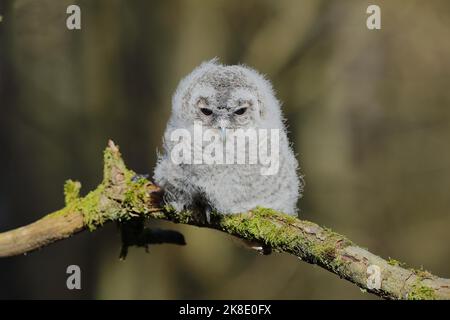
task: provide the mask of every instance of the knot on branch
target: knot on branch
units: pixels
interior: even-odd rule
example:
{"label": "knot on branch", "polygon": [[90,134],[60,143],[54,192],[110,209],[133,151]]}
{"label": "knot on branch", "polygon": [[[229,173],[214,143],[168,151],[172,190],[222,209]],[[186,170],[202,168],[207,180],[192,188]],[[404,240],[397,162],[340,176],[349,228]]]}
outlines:
{"label": "knot on branch", "polygon": [[82,213],[85,224],[89,230],[93,231],[98,226],[102,225],[108,221],[125,221],[137,216],[144,215],[150,212],[160,210],[157,205],[157,198],[154,194],[159,192],[159,188],[154,185],[144,177],[136,175],[136,173],[126,167],[121,155],[118,146],[114,142],[110,140],[107,147],[104,152],[103,182],[95,189],[82,198],[79,197],[80,183],[69,180],[64,187],[65,192],[66,204],[72,208]]}
{"label": "knot on branch", "polygon": [[109,196],[118,200],[123,200],[122,197],[124,190],[127,186],[127,183],[135,173],[127,169],[123,160],[118,146],[114,144],[113,140],[109,140],[108,145],[104,152],[103,184],[108,190]]}

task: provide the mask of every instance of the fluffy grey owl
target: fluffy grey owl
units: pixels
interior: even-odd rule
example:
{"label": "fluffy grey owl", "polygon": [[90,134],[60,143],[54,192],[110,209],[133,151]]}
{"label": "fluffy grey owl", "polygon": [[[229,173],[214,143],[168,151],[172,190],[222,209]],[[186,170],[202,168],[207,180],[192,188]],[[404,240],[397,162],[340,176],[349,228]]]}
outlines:
{"label": "fluffy grey owl", "polygon": [[[181,81],[173,97],[172,104],[172,113],[164,135],[164,153],[160,155],[154,174],[154,180],[165,192],[165,202],[178,210],[189,209],[206,215],[209,222],[209,212],[214,211],[224,214],[241,213],[259,206],[277,210],[293,215],[297,214],[296,204],[302,188],[301,181],[297,175],[298,163],[289,144],[279,102],[274,95],[271,85],[264,77],[254,70],[242,65],[225,66],[220,64],[215,59],[202,64]],[[194,142],[195,123],[201,124],[203,131],[209,130],[211,140],[224,145],[223,150],[216,149],[210,154],[218,156],[223,151],[225,160],[228,153],[225,143],[238,143],[233,137],[234,132],[252,130],[257,135],[249,135],[245,141],[244,147],[231,154],[230,159],[235,160],[243,149],[245,161],[218,162],[210,163],[192,161],[179,163],[173,159],[173,153],[177,153],[180,141],[174,141],[174,134],[182,129],[191,135],[192,140],[184,141],[195,151],[206,151],[209,141]],[[277,163],[271,173],[265,175],[262,169],[269,167],[269,163],[260,161],[249,163],[251,144],[256,145],[258,157],[267,149],[277,156]],[[265,128],[266,136],[258,136]],[[271,136],[272,129],[279,134]]]}

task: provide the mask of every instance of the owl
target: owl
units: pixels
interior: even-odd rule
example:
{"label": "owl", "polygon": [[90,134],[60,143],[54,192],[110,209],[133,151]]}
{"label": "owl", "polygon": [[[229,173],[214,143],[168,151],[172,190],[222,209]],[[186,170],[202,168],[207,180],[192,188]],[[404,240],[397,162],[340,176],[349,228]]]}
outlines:
{"label": "owl", "polygon": [[[195,69],[180,82],[172,99],[172,112],[165,131],[163,141],[163,153],[158,155],[158,161],[154,171],[154,180],[164,191],[164,201],[178,211],[189,210],[201,215],[209,222],[211,211],[223,214],[237,214],[259,207],[271,208],[292,215],[297,215],[297,202],[303,188],[303,179],[298,174],[298,163],[289,142],[280,104],[275,96],[270,82],[255,70],[243,65],[225,66],[214,59],[203,63]],[[194,137],[196,124],[201,126],[202,130],[211,132],[212,139],[218,144],[237,144],[237,140],[230,138],[235,132],[256,133],[248,137],[228,160],[228,146],[213,150],[218,159],[227,158],[227,161],[207,163],[200,161],[174,161],[173,153],[181,141],[173,139],[174,133],[182,131]],[[270,174],[262,172],[269,167],[268,161],[249,161],[251,150],[257,149],[257,157],[270,147],[277,164]],[[206,151],[208,141],[194,142],[189,138],[186,143],[191,151]],[[239,156],[247,161],[233,161]],[[267,133],[258,135],[261,131]]]}

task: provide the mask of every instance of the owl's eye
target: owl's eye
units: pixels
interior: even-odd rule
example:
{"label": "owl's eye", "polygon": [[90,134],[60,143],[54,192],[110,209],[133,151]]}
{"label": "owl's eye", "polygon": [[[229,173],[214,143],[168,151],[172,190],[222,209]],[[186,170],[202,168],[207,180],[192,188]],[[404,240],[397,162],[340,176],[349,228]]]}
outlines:
{"label": "owl's eye", "polygon": [[234,113],[237,115],[242,115],[246,112],[247,108],[245,107],[243,108],[241,108],[235,111]]}
{"label": "owl's eye", "polygon": [[211,115],[213,112],[211,109],[206,108],[202,108],[200,109],[203,114],[207,116]]}

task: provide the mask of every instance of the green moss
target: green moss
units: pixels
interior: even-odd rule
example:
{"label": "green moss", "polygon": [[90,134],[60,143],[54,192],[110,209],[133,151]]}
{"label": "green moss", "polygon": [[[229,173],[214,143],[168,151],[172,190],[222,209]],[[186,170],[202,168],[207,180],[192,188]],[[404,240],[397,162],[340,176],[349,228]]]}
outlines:
{"label": "green moss", "polygon": [[387,261],[388,264],[392,266],[401,266],[402,264],[401,262],[395,259],[389,257]]}
{"label": "green moss", "polygon": [[268,208],[260,207],[256,207],[256,208],[252,210],[252,213],[260,217],[265,217],[278,216],[279,214],[279,212],[275,210]]}
{"label": "green moss", "polygon": [[[338,269],[346,263],[343,261],[339,261],[335,259],[337,255],[337,248],[344,248],[353,245],[353,243],[345,237],[333,231],[329,228],[323,228],[320,237],[321,241],[316,241],[310,245],[312,246],[311,250],[314,256],[318,258],[319,262],[328,266],[334,269]],[[313,223],[315,228],[321,228]]]}
{"label": "green moss", "polygon": [[97,189],[91,192],[75,204],[75,209],[80,211],[83,215],[85,225],[90,231],[94,231],[97,227],[102,225],[108,221],[120,221],[130,216],[126,208],[123,208],[120,202],[113,201],[106,196],[105,192],[105,188],[102,184]]}
{"label": "green moss", "polygon": [[76,205],[76,209],[80,211],[83,215],[85,225],[87,226],[90,231],[95,230],[98,225],[102,225],[106,219],[103,215],[100,208],[101,207],[100,203],[101,203],[102,194],[104,190],[104,185],[100,185],[94,190],[89,193],[80,201]]}
{"label": "green moss", "polygon": [[172,214],[176,212],[175,208],[167,204],[166,203],[163,207],[164,211],[168,213],[168,214]]}
{"label": "green moss", "polygon": [[[144,210],[143,202],[147,200],[148,195],[144,191],[144,181],[140,179],[136,182],[132,182],[133,172],[127,169],[121,157],[117,147],[111,144],[104,152],[104,175],[103,182],[94,190],[89,193],[84,197],[72,204],[76,210],[79,210],[83,215],[85,224],[89,230],[93,231],[98,226],[103,224],[107,221],[120,221],[131,217],[129,211],[140,212]],[[71,191],[73,184],[69,183],[67,189]]]}
{"label": "green moss", "polygon": [[64,195],[66,207],[62,209],[47,215],[46,218],[51,218],[60,216],[65,215],[72,211],[72,210],[76,210],[76,205],[80,202],[80,198],[79,195],[81,187],[81,183],[77,181],[69,180],[67,180],[64,185]]}
{"label": "green moss", "polygon": [[[404,268],[408,268],[408,266],[407,263],[402,262],[397,260],[390,257],[387,259],[387,263],[392,266],[396,266]],[[409,268],[410,269],[413,271],[416,271],[413,269]]]}
{"label": "green moss", "polygon": [[67,207],[78,211],[82,213],[85,224],[89,230],[93,231],[98,226],[103,224],[107,221],[120,221],[128,219],[133,216],[129,212],[144,213],[148,211],[147,205],[150,197],[146,188],[149,182],[143,178],[133,181],[135,175],[133,171],[126,169],[118,151],[111,148],[107,148],[104,153],[104,178],[102,183],[94,190],[89,193],[83,198],[79,198],[79,192],[81,184],[70,180],[66,182],[64,189],[66,202]]}
{"label": "green moss", "polygon": [[349,261],[342,261],[336,258],[338,249],[346,247],[353,244],[347,239],[329,229],[324,229],[311,222],[305,221],[301,221],[291,216],[283,214],[271,209],[258,208],[247,214],[223,216],[221,221],[221,225],[224,230],[233,234],[241,235],[250,240],[260,241],[276,250],[284,250],[289,251],[311,262],[317,263],[335,271],[342,270],[345,265]]}
{"label": "green moss", "polygon": [[436,298],[434,290],[431,288],[422,284],[420,280],[418,280],[418,281],[413,287],[412,291],[408,293],[408,297],[407,295],[408,300],[435,300]]}
{"label": "green moss", "polygon": [[68,205],[74,201],[79,198],[80,191],[81,187],[81,183],[77,181],[69,180],[67,180],[64,185],[65,204]]}
{"label": "green moss", "polygon": [[252,210],[252,214],[253,214],[258,217],[263,218],[271,217],[275,217],[275,216],[282,221],[286,222],[291,224],[296,222],[298,219],[293,216],[281,213],[273,209],[260,207],[256,207],[256,208]]}
{"label": "green moss", "polygon": [[[344,245],[348,245],[351,243],[340,235],[331,231],[323,229],[313,223],[305,221],[300,221],[294,217],[276,211],[276,210],[258,207],[250,212],[250,214],[228,215],[222,217],[221,225],[225,230],[242,235],[250,239],[263,241],[268,245],[275,247],[289,247],[293,248],[300,243],[308,242],[310,250],[314,255],[322,257],[325,259],[331,259],[335,256],[336,244],[339,241],[345,241]],[[321,240],[312,243],[295,226],[296,222],[300,222],[303,227],[306,225],[319,232]],[[277,219],[266,219],[275,217]]]}
{"label": "green moss", "polygon": [[294,246],[298,240],[298,234],[293,230],[289,228],[281,228],[275,221],[266,219],[269,216],[281,216],[281,214],[273,210],[269,209],[258,208],[252,211],[250,215],[243,214],[223,216],[220,223],[224,229],[232,233],[242,235],[250,240],[256,240],[264,242],[264,243],[273,247],[281,247]]}
{"label": "green moss", "polygon": [[104,150],[103,161],[104,159],[104,165],[103,172],[104,182],[108,183],[108,182],[113,180],[112,176],[116,171],[122,172],[126,172],[127,170],[119,152],[116,146],[113,148],[110,146]]}
{"label": "green moss", "polygon": [[346,266],[350,261],[341,259],[337,253],[338,248],[344,248],[348,246],[352,245],[351,241],[344,237],[328,229],[322,237],[324,240],[311,242],[307,245],[310,247],[310,251],[316,263],[324,266],[328,269],[333,271],[342,273]]}
{"label": "green moss", "polygon": [[146,214],[148,211],[148,204],[150,200],[150,196],[147,188],[149,181],[144,178],[140,178],[136,181],[132,181],[132,176],[130,179],[130,175],[125,177],[127,187],[124,196],[124,206],[129,210],[133,212]]}
{"label": "green moss", "polygon": [[323,244],[313,246],[311,251],[313,252],[314,256],[318,257],[320,260],[328,262],[334,260],[336,256],[336,252],[335,243],[331,243],[327,241]]}
{"label": "green moss", "polygon": [[[171,206],[167,204],[163,206],[163,211],[165,212],[165,216],[174,222],[179,223],[187,224],[192,221],[193,217],[193,212],[189,210],[185,210],[181,212],[176,211],[174,207]],[[211,216],[215,216],[220,215],[212,211]]]}
{"label": "green moss", "polygon": [[67,207],[65,208],[64,208],[49,214],[44,217],[47,218],[51,218],[61,216],[63,216],[69,213],[69,211]]}
{"label": "green moss", "polygon": [[188,210],[181,212],[174,212],[172,215],[173,218],[174,216],[174,220],[180,223],[187,224],[192,220],[192,212]]}

